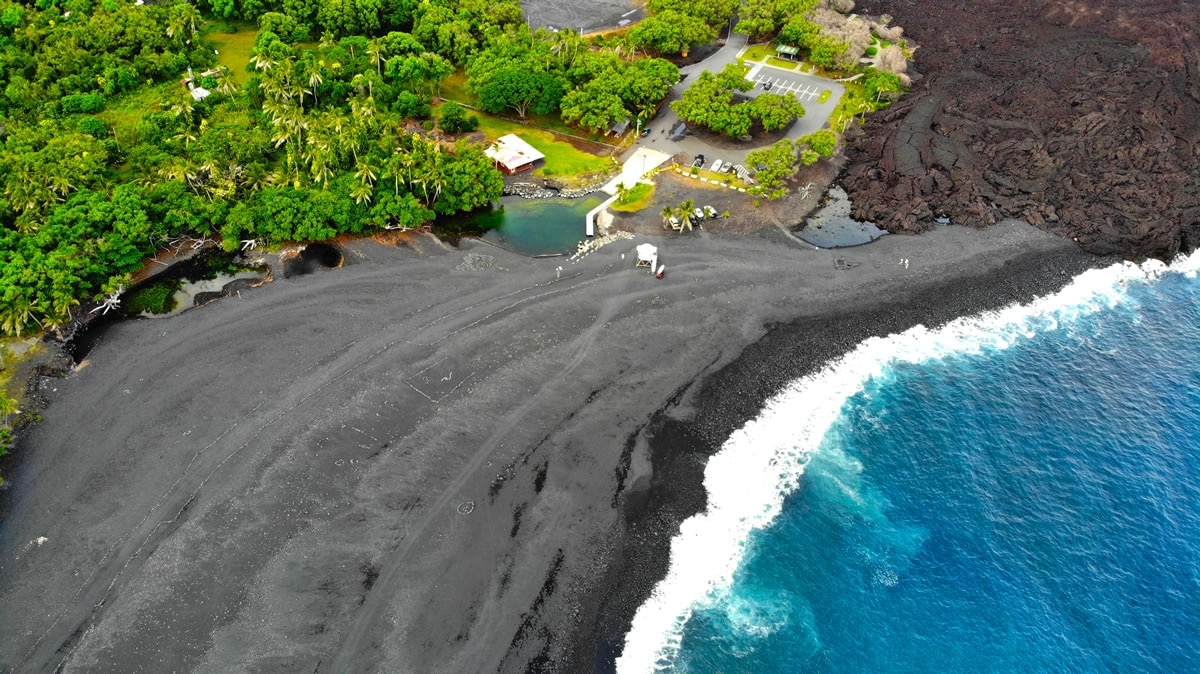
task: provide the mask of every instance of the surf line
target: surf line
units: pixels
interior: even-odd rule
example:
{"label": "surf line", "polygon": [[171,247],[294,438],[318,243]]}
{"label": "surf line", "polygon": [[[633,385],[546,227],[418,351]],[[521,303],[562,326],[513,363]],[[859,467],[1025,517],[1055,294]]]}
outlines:
{"label": "surf line", "polygon": [[866,383],[897,364],[929,362],[954,355],[1006,349],[1017,342],[1063,327],[1082,317],[1134,302],[1125,290],[1132,284],[1149,283],[1170,272],[1195,278],[1200,269],[1199,252],[1175,260],[1170,266],[1158,261],[1123,263],[1082,273],[1059,292],[1021,304],[954,320],[935,330],[919,325],[897,334],[866,339],[847,354],[814,373],[796,380],[766,402],[760,415],[733,433],[710,459],[705,470],[704,485],[708,495],[707,510],[684,521],[672,542],[668,572],[636,613],[616,667],[618,672],[669,671],[679,651],[685,624],[697,607],[716,602],[730,589],[751,532],[767,527],[779,514],[785,497],[796,488],[806,465],[849,398],[862,390]]}

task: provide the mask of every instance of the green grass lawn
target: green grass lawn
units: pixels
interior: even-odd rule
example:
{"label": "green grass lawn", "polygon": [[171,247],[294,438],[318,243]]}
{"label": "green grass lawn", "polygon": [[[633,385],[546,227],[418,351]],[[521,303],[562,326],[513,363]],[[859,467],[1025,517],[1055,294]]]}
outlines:
{"label": "green grass lawn", "polygon": [[774,56],[767,57],[767,63],[772,66],[777,68],[789,70],[795,70],[798,65],[800,65],[797,61],[793,61],[779,58]]}
{"label": "green grass lawn", "polygon": [[741,57],[748,61],[761,61],[766,59],[775,55],[775,45],[771,43],[750,45]]}
{"label": "green grass lawn", "polygon": [[243,86],[251,75],[247,70],[251,51],[259,31],[255,25],[247,22],[232,22],[239,29],[234,33],[225,33],[221,31],[217,24],[211,24],[203,29],[202,33],[214,46],[218,53],[218,60],[220,64],[227,67],[238,84]]}
{"label": "green grass lawn", "polygon": [[[532,122],[526,125],[493,116],[481,111],[468,111],[479,118],[478,130],[484,133],[489,141],[508,134],[517,134],[545,155],[545,160],[542,166],[534,171],[534,175],[546,177],[554,176],[567,178],[598,173],[612,169],[615,165],[608,156],[598,156],[576,148],[570,143]],[[439,115],[435,108],[435,116]]]}
{"label": "green grass lawn", "polygon": [[617,211],[630,212],[634,212],[639,211],[645,208],[652,202],[654,191],[654,184],[638,183],[624,193],[610,208]]}
{"label": "green grass lawn", "polygon": [[442,81],[439,86],[440,97],[473,106],[478,106],[478,100],[468,91],[467,82],[467,78],[464,72],[460,70],[452,74]]}

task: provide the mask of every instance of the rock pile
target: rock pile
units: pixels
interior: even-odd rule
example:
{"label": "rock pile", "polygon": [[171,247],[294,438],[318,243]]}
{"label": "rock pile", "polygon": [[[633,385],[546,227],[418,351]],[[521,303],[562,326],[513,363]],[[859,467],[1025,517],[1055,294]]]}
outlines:
{"label": "rock pile", "polygon": [[605,184],[606,180],[579,188],[571,188],[561,189],[548,183],[540,185],[529,183],[519,182],[506,184],[504,194],[530,199],[563,198],[575,198],[582,197],[597,191]]}
{"label": "rock pile", "polygon": [[470,252],[465,255],[460,263],[454,268],[459,271],[476,272],[489,270],[495,267],[495,258],[490,255],[474,252]]}
{"label": "rock pile", "polygon": [[572,263],[576,262],[592,252],[608,244],[621,240],[635,238],[632,233],[624,231],[617,231],[612,233],[586,240],[579,243],[576,253],[569,258]]}

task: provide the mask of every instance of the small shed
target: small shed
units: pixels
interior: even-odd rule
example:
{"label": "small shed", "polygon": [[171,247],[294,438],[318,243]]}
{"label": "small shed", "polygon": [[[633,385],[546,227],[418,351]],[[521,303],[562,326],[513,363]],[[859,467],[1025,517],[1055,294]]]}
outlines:
{"label": "small shed", "polygon": [[647,243],[636,246],[637,257],[635,267],[649,267],[650,273],[654,273],[657,266],[657,249],[654,245]]}
{"label": "small shed", "polygon": [[627,131],[631,121],[629,117],[623,120],[615,123],[609,128],[608,135],[621,136]]}
{"label": "small shed", "polygon": [[485,150],[485,154],[496,162],[497,166],[509,176],[532,168],[535,162],[544,159],[545,155],[514,134],[509,134],[501,137]]}

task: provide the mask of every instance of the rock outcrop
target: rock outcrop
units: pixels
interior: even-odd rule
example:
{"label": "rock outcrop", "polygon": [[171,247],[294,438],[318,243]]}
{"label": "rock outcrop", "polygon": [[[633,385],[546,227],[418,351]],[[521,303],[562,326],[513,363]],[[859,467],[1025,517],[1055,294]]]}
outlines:
{"label": "rock outcrop", "polygon": [[855,203],[855,217],[872,221],[893,232],[919,232],[943,217],[964,225],[984,226],[1012,216],[1072,238],[1093,253],[1165,258],[1200,246],[1200,54],[1192,46],[1200,35],[1200,8],[1173,0],[1084,0],[1073,2],[979,0],[969,3],[917,0],[907,3],[867,0],[858,4],[861,12],[891,14],[921,46],[917,65],[924,75],[898,103],[868,119],[864,134],[849,142],[845,184]]}

